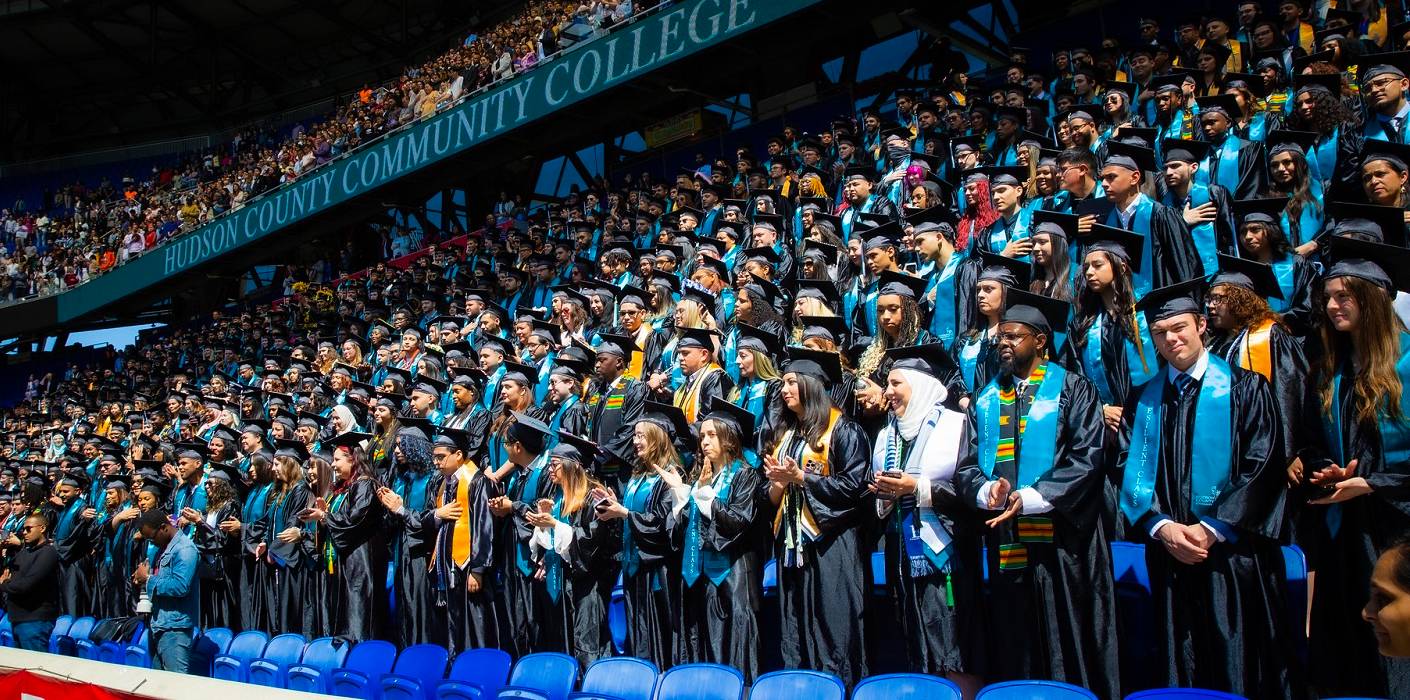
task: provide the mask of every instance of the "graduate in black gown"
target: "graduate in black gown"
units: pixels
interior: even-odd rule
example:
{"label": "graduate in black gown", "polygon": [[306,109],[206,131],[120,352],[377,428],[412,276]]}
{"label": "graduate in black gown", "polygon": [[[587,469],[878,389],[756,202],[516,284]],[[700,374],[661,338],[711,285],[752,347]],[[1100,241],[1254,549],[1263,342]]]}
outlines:
{"label": "graduate in black gown", "polygon": [[573,656],[582,667],[615,653],[608,621],[610,600],[619,570],[617,559],[621,550],[621,520],[609,517],[603,512],[609,502],[610,489],[590,476],[590,466],[598,450],[594,444],[576,435],[560,432],[549,461],[550,478],[554,486],[548,512],[528,515],[536,528],[532,542],[542,575],[540,590],[546,603],[542,625],[545,650],[559,651]]}
{"label": "graduate in black gown", "polygon": [[96,615],[102,618],[124,617],[132,614],[137,598],[137,592],[130,582],[130,575],[138,563],[141,549],[133,537],[137,529],[138,508],[130,501],[131,478],[126,475],[112,475],[105,478],[106,513],[103,520],[100,556],[94,588]]}
{"label": "graduate in black gown", "polygon": [[498,521],[495,536],[496,569],[499,576],[495,589],[498,596],[499,631],[500,647],[517,657],[536,650],[540,640],[538,612],[535,603],[533,577],[535,571],[529,543],[534,529],[524,518],[549,491],[551,485],[547,472],[547,454],[545,450],[549,427],[540,420],[523,412],[513,412],[503,428],[503,448],[508,456],[507,464],[491,474],[492,478],[504,492],[490,501],[490,510]]}
{"label": "graduate in black gown", "polygon": [[948,387],[952,393],[968,398],[982,389],[998,371],[999,364],[995,335],[1004,307],[1006,290],[1027,288],[1032,268],[1025,262],[990,253],[982,253],[982,268],[975,279],[969,327],[956,340],[951,349],[952,356],[959,369],[960,384]]}
{"label": "graduate in black gown", "polygon": [[222,627],[233,629],[240,627],[239,588],[241,542],[238,533],[229,533],[219,527],[221,523],[239,514],[242,507],[240,497],[244,488],[243,478],[233,466],[222,464],[212,464],[204,482],[207,495],[205,512],[192,514],[199,519],[194,524],[192,539],[201,557],[198,570],[201,580],[201,624],[203,628]]}
{"label": "graduate in black gown", "polygon": [[986,643],[979,522],[973,508],[961,500],[953,482],[956,465],[969,445],[967,414],[947,407],[948,392],[944,382],[954,367],[942,343],[894,349],[888,352],[893,361],[884,386],[890,417],[874,444],[872,463],[877,516],[883,523],[887,583],[892,603],[900,619],[908,670],[947,677],[959,685],[969,698],[981,687]]}
{"label": "graduate in black gown", "polygon": [[493,565],[495,523],[489,509],[489,499],[497,494],[497,488],[484,471],[468,460],[471,435],[464,431],[443,428],[435,439],[433,453],[438,471],[435,490],[434,510],[424,510],[419,527],[433,540],[430,558],[432,593],[437,611],[443,612],[449,649],[453,655],[466,650],[499,646],[499,637]]}
{"label": "graduate in black gown", "polygon": [[228,530],[232,528],[238,534],[241,545],[241,568],[239,590],[241,629],[271,630],[272,622],[271,613],[273,606],[273,569],[265,556],[257,556],[257,552],[266,539],[269,522],[266,518],[277,485],[274,478],[271,452],[262,450],[249,456],[247,470],[250,487],[237,520],[226,520],[220,527]]}
{"label": "graduate in black gown", "polygon": [[988,614],[991,646],[986,680],[1051,679],[1084,686],[1104,698],[1120,698],[1113,577],[1110,552],[1099,518],[1105,503],[1102,466],[1103,430],[1100,403],[1091,381],[1047,359],[1049,337],[1066,319],[1067,303],[1010,289],[1008,305],[999,328],[1001,373],[975,396],[969,408],[970,447],[957,468],[955,480],[962,498],[989,516],[984,536],[990,573]]}
{"label": "graduate in black gown", "polygon": [[306,482],[302,462],[308,458],[307,449],[300,440],[278,440],[274,463],[276,484],[269,496],[269,505],[265,516],[264,539],[255,551],[258,558],[267,558],[273,574],[270,581],[271,594],[270,625],[266,630],[272,634],[291,633],[307,634],[305,622],[305,607],[311,609],[320,602],[304,600],[306,583],[312,569],[308,561],[312,554],[312,541],[305,542],[306,534],[298,515],[312,504],[312,494]]}
{"label": "graduate in black gown", "polygon": [[71,470],[62,474],[57,481],[50,503],[58,509],[55,518],[53,544],[60,558],[61,605],[63,612],[76,618],[93,614],[91,592],[94,564],[92,556],[101,533],[101,528],[96,519],[97,512],[82,496],[91,481],[82,470]]}
{"label": "graduate in black gown", "polygon": [[1294,681],[1294,657],[1283,604],[1284,570],[1279,540],[1283,519],[1285,461],[1273,392],[1262,375],[1233,366],[1207,351],[1202,339],[1206,330],[1203,306],[1194,298],[1204,287],[1201,279],[1150,292],[1140,303],[1167,369],[1131,393],[1123,414],[1124,429],[1129,433],[1120,506],[1133,532],[1148,536],[1145,552],[1151,584],[1157,654],[1166,664],[1154,680],[1157,686],[1195,686],[1260,697],[1291,697],[1303,687]]}
{"label": "graduate in black gown", "polygon": [[390,501],[384,491],[380,497],[391,513],[385,522],[389,544],[389,566],[391,570],[391,613],[396,620],[397,637],[403,647],[423,643],[445,644],[447,631],[441,610],[435,605],[430,577],[430,559],[435,540],[435,530],[423,527],[425,516],[436,508],[438,473],[435,469],[431,443],[423,427],[401,424],[390,451],[396,464],[390,490],[395,499]]}
{"label": "graduate in black gown", "polygon": [[775,510],[773,518],[774,554],[778,567],[781,654],[786,668],[809,668],[834,673],[849,687],[868,674],[863,616],[870,575],[870,564],[862,534],[871,519],[869,442],[861,427],[833,406],[827,387],[842,380],[838,354],[789,347],[790,360],[784,369],[782,396],[787,411],[769,439],[763,460],[769,500]]}
{"label": "graduate in black gown", "polygon": [[622,575],[627,625],[626,653],[653,661],[660,669],[668,669],[676,660],[673,633],[680,588],[679,571],[680,554],[675,548],[670,529],[671,487],[681,482],[682,460],[675,446],[676,441],[692,441],[690,429],[681,410],[670,405],[646,401],[641,419],[633,426],[637,464],[620,497],[610,495],[603,516],[623,520],[621,549]]}
{"label": "graduate in black gown", "polygon": [[326,539],[317,558],[320,573],[327,570],[336,580],[338,590],[331,620],[332,634],[355,642],[384,637],[387,618],[385,587],[387,546],[385,539],[385,509],[378,497],[378,484],[361,444],[372,435],[347,431],[326,442],[331,447],[335,484],[327,499],[317,499],[303,516],[306,521],[318,522]]}
{"label": "graduate in black gown", "polygon": [[700,441],[695,469],[672,495],[673,528],[681,553],[682,599],[678,610],[677,643],[679,661],[686,663],[705,662],[729,665],[741,671],[749,684],[761,672],[758,615],[761,599],[762,558],[758,543],[763,530],[759,515],[766,510],[764,480],[752,453],[756,416],[746,409],[715,398],[699,426]]}
{"label": "graduate in black gown", "polygon": [[[1410,289],[1410,257],[1404,249],[1330,236],[1332,263],[1325,276],[1319,298],[1324,299],[1326,319],[1321,332],[1326,353],[1316,367],[1316,382],[1322,407],[1321,430],[1309,431],[1322,442],[1303,451],[1303,475],[1309,484],[1301,495],[1312,495],[1323,526],[1322,541],[1311,550],[1310,568],[1317,572],[1311,611],[1310,650],[1312,685],[1324,696],[1406,697],[1410,692],[1410,664],[1404,659],[1380,657],[1372,628],[1359,615],[1368,598],[1368,581],[1378,556],[1410,528],[1410,500],[1405,487],[1410,480],[1410,396],[1410,373],[1405,369],[1410,351],[1410,334],[1397,318],[1391,303],[1396,291]],[[1396,338],[1387,345],[1385,335]]]}
{"label": "graduate in black gown", "polygon": [[1132,266],[1134,289],[1138,296],[1156,287],[1166,286],[1202,275],[1203,269],[1198,249],[1180,212],[1147,196],[1141,189],[1147,185],[1145,173],[1155,169],[1155,154],[1149,149],[1128,145],[1106,159],[1101,170],[1102,182],[1110,211],[1096,223],[1133,232],[1145,238],[1140,262]]}

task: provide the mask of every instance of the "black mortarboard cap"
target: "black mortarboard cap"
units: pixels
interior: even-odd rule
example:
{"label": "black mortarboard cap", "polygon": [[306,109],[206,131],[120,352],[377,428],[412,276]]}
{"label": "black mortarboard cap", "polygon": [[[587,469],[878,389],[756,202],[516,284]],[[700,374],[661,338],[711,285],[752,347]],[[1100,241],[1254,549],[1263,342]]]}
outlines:
{"label": "black mortarboard cap", "polygon": [[841,356],[835,352],[825,352],[791,345],[788,349],[789,360],[783,369],[785,373],[805,374],[817,378],[826,386],[832,386],[842,381],[842,373]]}
{"label": "black mortarboard cap", "polygon": [[1089,233],[1081,238],[1084,246],[1083,255],[1095,250],[1105,251],[1126,261],[1130,270],[1134,273],[1140,272],[1142,265],[1142,255],[1146,241],[1142,235],[1134,232],[1104,225],[1095,224]]}
{"label": "black mortarboard cap", "polygon": [[1219,268],[1210,281],[1210,287],[1223,284],[1227,284],[1245,288],[1261,297],[1283,299],[1276,275],[1271,265],[1244,258],[1240,258],[1219,253],[1217,256]]}
{"label": "black mortarboard cap", "polygon": [[980,255],[983,267],[975,281],[990,280],[997,281],[1009,287],[1026,287],[1031,279],[1031,265],[1024,261],[981,250]]}
{"label": "black mortarboard cap", "polygon": [[1002,317],[1002,322],[1015,322],[1027,325],[1047,336],[1049,349],[1054,350],[1055,331],[1065,332],[1072,306],[1068,302],[1018,289],[1010,289],[1005,296],[1005,311]]}
{"label": "black mortarboard cap", "polygon": [[946,381],[952,374],[955,368],[954,360],[942,343],[930,343],[918,345],[904,346],[888,349],[885,354],[892,360],[891,369],[908,369],[918,371],[941,381]]}
{"label": "black mortarboard cap", "polygon": [[1200,297],[1205,286],[1205,279],[1200,277],[1153,290],[1140,299],[1136,304],[1136,310],[1145,314],[1149,324],[1183,313],[1192,313],[1198,316],[1203,316],[1205,311]]}

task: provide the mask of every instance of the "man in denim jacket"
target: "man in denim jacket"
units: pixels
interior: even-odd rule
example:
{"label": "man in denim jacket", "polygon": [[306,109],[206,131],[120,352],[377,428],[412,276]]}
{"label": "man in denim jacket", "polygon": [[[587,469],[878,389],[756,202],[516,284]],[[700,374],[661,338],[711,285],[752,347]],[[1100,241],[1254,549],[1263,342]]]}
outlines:
{"label": "man in denim jacket", "polygon": [[143,514],[139,522],[139,528],[143,538],[156,544],[159,549],[154,569],[149,572],[147,562],[142,562],[133,575],[133,583],[144,588],[152,603],[150,625],[155,652],[153,656],[156,668],[181,673],[188,673],[194,629],[199,619],[200,599],[199,580],[196,574],[199,554],[192,541],[173,526],[170,517],[160,509],[154,509]]}

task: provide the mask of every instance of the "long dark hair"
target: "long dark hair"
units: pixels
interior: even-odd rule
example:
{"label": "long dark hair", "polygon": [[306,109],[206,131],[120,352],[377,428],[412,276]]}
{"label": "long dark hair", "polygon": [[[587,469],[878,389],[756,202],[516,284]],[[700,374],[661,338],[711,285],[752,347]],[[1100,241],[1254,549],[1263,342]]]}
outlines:
{"label": "long dark hair", "polygon": [[[1275,193],[1287,195],[1289,198],[1285,208],[1289,224],[1298,233],[1299,238],[1303,238],[1300,228],[1300,217],[1304,207],[1311,206],[1314,210],[1320,212],[1322,205],[1319,197],[1315,196],[1312,190],[1309,166],[1305,155],[1294,151],[1287,151],[1292,156],[1294,177],[1291,189],[1283,192],[1270,180],[1270,189]],[[1317,232],[1307,232],[1313,236]]]}
{"label": "long dark hair", "polygon": [[827,429],[832,408],[832,403],[830,391],[821,380],[811,375],[799,373],[793,373],[797,387],[798,399],[803,408],[803,415],[800,417],[791,410],[781,411],[782,421],[770,439],[774,447],[784,434],[790,430],[794,431],[807,442],[814,451],[821,451],[823,447],[819,442]]}
{"label": "long dark hair", "polygon": [[[1328,136],[1337,128],[1355,124],[1357,120],[1352,112],[1343,102],[1340,96],[1320,90],[1314,90],[1306,93],[1313,96],[1316,104],[1312,117],[1305,119],[1301,116],[1300,111],[1295,109],[1289,114],[1288,123],[1290,128],[1296,130],[1314,131],[1322,136]],[[1294,94],[1294,101],[1300,92]]]}
{"label": "long dark hair", "polygon": [[[1134,306],[1134,295],[1129,266],[1106,251],[1093,251],[1105,257],[1114,270],[1112,304],[1108,307],[1101,293],[1092,290],[1084,284],[1077,298],[1077,307],[1072,332],[1069,337],[1069,342],[1073,342],[1077,348],[1085,347],[1087,333],[1100,313],[1104,311],[1111,317],[1120,331],[1127,339],[1139,344],[1141,340],[1136,330]],[[1084,259],[1083,270],[1087,266]]]}
{"label": "long dark hair", "polygon": [[[1051,263],[1047,266],[1033,265],[1033,278],[1029,286],[1029,292],[1064,301],[1071,301],[1073,296],[1070,271],[1070,251],[1064,239],[1047,234],[1037,235],[1048,235],[1052,243]],[[1049,279],[1049,266],[1053,276]]]}

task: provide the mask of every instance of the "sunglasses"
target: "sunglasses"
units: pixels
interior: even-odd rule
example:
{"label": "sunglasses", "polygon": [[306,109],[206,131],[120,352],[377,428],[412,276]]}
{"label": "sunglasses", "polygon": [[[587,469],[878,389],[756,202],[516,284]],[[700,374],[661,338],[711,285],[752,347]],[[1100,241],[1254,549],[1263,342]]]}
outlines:
{"label": "sunglasses", "polygon": [[36,528],[32,526],[24,526],[17,530],[21,533],[27,533]]}

